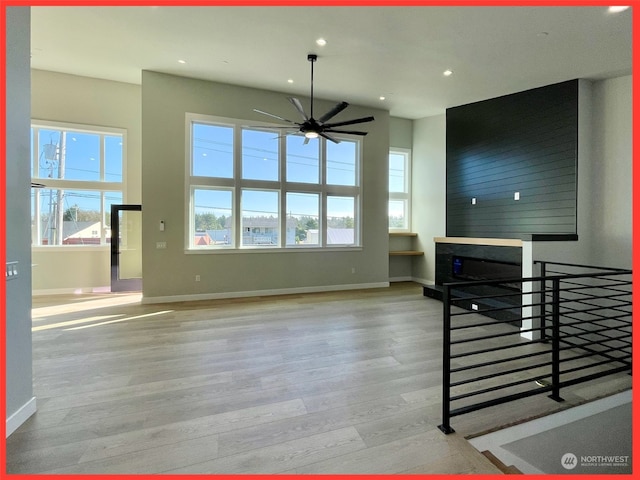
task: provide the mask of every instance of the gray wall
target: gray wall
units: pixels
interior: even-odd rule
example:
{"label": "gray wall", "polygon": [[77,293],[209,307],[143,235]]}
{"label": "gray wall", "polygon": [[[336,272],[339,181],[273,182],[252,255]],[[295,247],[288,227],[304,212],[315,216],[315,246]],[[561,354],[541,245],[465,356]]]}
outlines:
{"label": "gray wall", "polygon": [[[136,204],[141,202],[141,99],[140,86],[131,84],[32,69],[31,102],[33,119],[120,128],[127,131],[127,147],[125,164],[123,168],[125,180],[123,196],[125,202]],[[90,291],[97,288],[108,287],[110,283],[110,254],[108,246],[87,248],[67,247],[34,247],[33,252],[33,294],[68,293],[78,291]]]}
{"label": "gray wall", "polygon": [[602,81],[580,81],[580,127],[578,151],[578,230],[579,240],[575,242],[535,242],[533,254],[536,259],[611,267],[631,268],[632,250],[632,102],[631,75]]}
{"label": "gray wall", "polygon": [[631,269],[632,261],[632,110],[632,76],[626,76],[606,81],[596,82],[593,86],[593,107],[595,114],[593,119],[592,154],[592,182],[590,186],[590,218],[593,225],[592,233],[591,257],[594,264]]}
{"label": "gray wall", "polygon": [[[413,146],[413,121],[396,117],[390,117],[390,148],[399,148],[412,150]],[[408,256],[389,256],[389,277],[390,281],[410,281],[412,277],[413,264],[416,257]],[[411,237],[390,237],[389,242],[389,246],[390,250],[413,250],[416,240]]]}
{"label": "gray wall", "polygon": [[[362,202],[362,230],[363,246],[360,250],[309,252],[272,251],[221,253],[185,253],[186,210],[185,205],[185,116],[187,112],[248,120],[265,121],[264,117],[253,112],[253,107],[289,117],[292,111],[285,94],[143,71],[142,80],[142,127],[143,261],[143,294],[145,301],[163,301],[178,298],[211,298],[255,293],[284,293],[300,289],[314,290],[386,285],[388,281],[388,233],[387,210],[389,131],[389,114],[385,111],[351,105],[342,115],[346,119],[374,114],[376,120],[367,126],[369,133],[363,141]],[[317,101],[314,107],[318,111],[329,110],[336,102]],[[155,249],[158,241],[166,242],[167,249]],[[161,219],[165,221],[165,232],[160,232],[158,226]],[[201,281],[195,282],[195,275],[200,275]]]}
{"label": "gray wall", "polygon": [[6,403],[7,435],[35,409],[32,385],[31,292],[30,210],[30,170],[29,166],[30,138],[30,11],[28,7],[6,7],[6,20],[6,74],[6,203],[4,207],[6,215],[6,260],[18,262],[18,278],[6,282],[6,318],[5,322],[6,336]]}
{"label": "gray wall", "polygon": [[446,116],[443,114],[414,121],[413,148],[412,185],[412,223],[414,232],[418,233],[416,248],[425,252],[424,257],[416,257],[413,264],[413,276],[416,281],[427,284],[433,284],[435,280],[435,245],[432,238],[445,236],[446,228],[446,125]]}

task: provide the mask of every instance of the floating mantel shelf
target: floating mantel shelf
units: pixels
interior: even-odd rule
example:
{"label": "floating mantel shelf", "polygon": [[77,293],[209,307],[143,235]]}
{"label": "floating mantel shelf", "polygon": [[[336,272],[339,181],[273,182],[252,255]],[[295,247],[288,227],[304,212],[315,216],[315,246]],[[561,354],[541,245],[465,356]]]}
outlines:
{"label": "floating mantel shelf", "polygon": [[534,234],[530,235],[525,235],[521,238],[487,238],[465,237],[434,237],[434,243],[441,243],[464,244],[471,245],[480,245],[509,246],[522,247],[524,241],[538,242],[577,241],[579,236],[575,234]]}
{"label": "floating mantel shelf", "polygon": [[391,232],[388,234],[392,237],[416,237],[417,235],[417,233],[411,232]]}
{"label": "floating mantel shelf", "polygon": [[434,243],[441,243],[463,244],[472,245],[486,245],[501,246],[522,247],[522,240],[518,239],[487,238],[465,237],[434,237]]}

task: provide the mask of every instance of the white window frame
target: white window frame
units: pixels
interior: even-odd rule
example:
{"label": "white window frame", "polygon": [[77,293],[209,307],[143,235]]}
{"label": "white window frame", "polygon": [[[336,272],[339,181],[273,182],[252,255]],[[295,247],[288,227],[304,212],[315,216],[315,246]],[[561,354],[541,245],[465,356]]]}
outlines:
{"label": "white window frame", "polygon": [[[50,129],[63,130],[96,135],[100,135],[100,180],[78,180],[40,177],[39,150],[38,134],[33,134],[31,149],[31,160],[34,176],[30,178],[33,184],[40,186],[31,190],[36,197],[35,216],[38,220],[41,214],[40,195],[43,190],[75,190],[100,192],[100,204],[103,227],[100,234],[100,244],[80,245],[76,244],[70,245],[56,244],[52,245],[32,244],[32,249],[41,249],[49,251],[56,248],[69,249],[79,248],[84,249],[101,249],[108,248],[109,244],[106,240],[106,234],[109,226],[105,225],[106,215],[111,212],[106,207],[105,196],[111,193],[119,193],[122,198],[122,203],[126,203],[125,190],[127,171],[127,129],[36,119],[31,119],[31,129],[37,132],[41,129]],[[105,145],[104,136],[120,135],[122,139],[122,182],[111,182],[105,181]],[[41,240],[41,222],[37,220],[31,237]]]}
{"label": "white window frame", "polygon": [[[326,175],[327,161],[325,144],[326,140],[320,139],[319,183],[286,182],[286,138],[275,124],[191,113],[185,114],[185,253],[233,253],[297,251],[358,250],[362,248],[361,227],[361,199],[362,139],[347,135],[335,136],[340,140],[354,142],[356,147],[355,178],[355,186],[326,184]],[[193,176],[192,128],[193,123],[199,123],[234,127],[234,177],[230,179],[211,177]],[[193,191],[201,188],[222,188],[231,190],[233,199],[232,212],[233,223],[232,244],[228,246],[195,246],[195,213]],[[241,196],[244,189],[272,191],[279,191],[279,226],[278,245],[270,246],[242,246]],[[242,179],[242,128],[247,128],[272,130],[274,134],[280,136],[279,151],[279,179],[275,181]],[[314,193],[319,195],[319,243],[311,245],[287,245],[286,236],[286,201],[287,193]],[[326,217],[328,196],[353,196],[355,205],[354,232],[354,244],[327,244],[327,227]]]}
{"label": "white window frame", "polygon": [[393,192],[389,191],[389,202],[394,201],[403,201],[405,204],[405,217],[406,225],[403,227],[393,227],[389,223],[389,232],[407,232],[411,231],[411,191],[412,177],[411,173],[412,155],[412,150],[404,148],[391,147],[389,151],[389,155],[393,154],[404,156],[404,192]]}

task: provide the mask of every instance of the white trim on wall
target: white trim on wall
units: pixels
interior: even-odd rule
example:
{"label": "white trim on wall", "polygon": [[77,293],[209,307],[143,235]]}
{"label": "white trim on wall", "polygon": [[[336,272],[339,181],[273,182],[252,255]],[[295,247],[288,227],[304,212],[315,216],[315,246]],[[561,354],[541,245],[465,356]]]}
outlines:
{"label": "white trim on wall", "polygon": [[34,396],[26,403],[15,412],[6,419],[6,439],[25,422],[36,412],[36,397]]}
{"label": "white trim on wall", "polygon": [[249,297],[312,293],[353,290],[361,289],[384,288],[389,287],[389,282],[378,282],[376,283],[351,284],[290,288],[251,291],[214,293],[178,295],[168,296],[146,297],[142,297],[142,304],[152,304],[178,302],[209,300]]}

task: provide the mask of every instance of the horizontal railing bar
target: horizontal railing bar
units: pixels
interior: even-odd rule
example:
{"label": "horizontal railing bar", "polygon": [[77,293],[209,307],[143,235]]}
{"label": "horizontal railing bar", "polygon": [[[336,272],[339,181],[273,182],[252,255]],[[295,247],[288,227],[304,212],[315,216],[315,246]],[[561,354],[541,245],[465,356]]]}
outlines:
{"label": "horizontal railing bar", "polygon": [[[494,326],[498,325],[509,324],[513,322],[513,320],[508,320],[494,319],[496,320],[479,323],[467,325],[462,325],[450,328],[450,330],[463,330],[469,328],[481,327],[488,326]],[[542,315],[534,315],[536,316],[521,317],[520,320],[530,320],[543,319]],[[476,313],[476,311],[468,313]]]}
{"label": "horizontal railing bar", "polygon": [[548,378],[550,374],[548,372],[547,374],[534,376],[529,378],[517,381],[491,387],[471,392],[467,392],[450,398],[451,401],[455,401],[474,396],[492,392],[528,383],[534,381],[543,379]]}
{"label": "horizontal railing bar", "polygon": [[[602,283],[598,285],[605,286],[631,284],[632,282],[631,278],[624,279],[617,276],[612,277],[607,274],[606,276],[598,274],[596,275],[590,275],[583,277],[586,279],[596,279],[601,281],[605,281],[608,283]],[[577,278],[571,278],[568,276],[566,280],[560,280],[561,284],[570,285],[589,285],[596,286],[589,283],[579,282]],[[617,274],[623,276],[631,277],[631,274]]]}
{"label": "horizontal railing bar", "polygon": [[547,355],[551,353],[551,350],[543,350],[545,351],[536,352],[510,357],[504,358],[499,360],[491,361],[484,362],[451,369],[451,373],[455,373],[473,369],[477,368],[481,368],[498,364],[503,363],[507,363],[509,362],[542,355]]}
{"label": "horizontal railing bar", "polygon": [[551,386],[545,386],[543,387],[539,387],[534,390],[530,390],[522,392],[519,392],[502,397],[485,401],[472,405],[457,408],[450,411],[449,415],[452,417],[457,416],[490,407],[532,396],[551,391],[553,387]]}
{"label": "horizontal railing bar", "polygon": [[[443,287],[456,288],[484,285],[499,285],[505,283],[513,283],[532,282],[556,280],[562,281],[563,280],[579,278],[594,278],[594,275],[586,274],[566,274],[568,275],[545,276],[518,278],[507,278],[492,280],[483,280],[459,282],[447,282],[442,284]],[[607,273],[598,274],[596,278],[614,276],[623,274],[631,274],[631,271],[616,271],[618,270]]]}
{"label": "horizontal railing bar", "polygon": [[[570,346],[569,349],[579,349],[590,352],[590,356],[598,356],[598,355],[617,360],[622,357],[614,357],[607,354],[608,350],[596,350],[589,348],[592,345],[598,345],[601,343],[596,341],[581,344],[577,344],[567,341],[562,342]],[[627,357],[631,358],[632,353],[625,350],[624,351],[624,347],[616,349],[626,354],[623,358]],[[567,349],[567,346],[562,348]],[[614,348],[613,346],[608,348]]]}
{"label": "horizontal railing bar", "polygon": [[577,378],[563,381],[560,384],[561,387],[565,387],[574,385],[606,376],[616,373],[619,373],[631,370],[631,365],[627,366],[623,366],[601,372],[596,372],[592,374]]}
{"label": "horizontal railing bar", "polygon": [[[584,365],[560,371],[560,375],[564,375],[596,367],[613,363],[613,360],[605,360],[598,362],[587,365]],[[630,366],[631,364],[627,362],[620,360],[619,363]]]}
{"label": "horizontal railing bar", "polygon": [[579,359],[593,357],[599,355],[604,356],[608,358],[616,359],[622,358],[631,357],[631,352],[622,351],[627,355],[620,357],[615,357],[607,355],[610,352],[620,352],[621,349],[614,347],[610,347],[604,350],[593,351],[593,352],[586,348],[581,350],[586,350],[591,353],[587,353],[566,358],[561,361],[564,362],[568,362],[573,361]]}
{"label": "horizontal railing bar", "polygon": [[[599,324],[595,322],[590,322],[587,324],[603,328],[595,330],[590,330],[584,327],[584,323],[573,324],[569,325],[561,325],[561,329],[570,327],[585,333],[586,334],[592,333],[596,333],[606,338],[613,339],[618,339],[631,334],[632,333],[625,330],[632,327],[629,325],[625,325],[614,327],[609,327]],[[623,335],[615,336],[609,336],[600,332],[617,332]],[[578,333],[574,333],[564,332],[568,335],[579,335]]]}
{"label": "horizontal railing bar", "polygon": [[[612,341],[622,337],[607,337],[600,332],[609,332],[611,329],[605,327],[600,329],[594,330],[586,330],[578,326],[573,326],[572,328],[581,330],[581,332],[570,333],[563,331],[560,339],[573,338],[580,338],[587,334],[596,335],[607,338],[607,340],[601,338],[595,341],[599,342],[608,341]],[[560,328],[570,327],[564,325]]]}
{"label": "horizontal railing bar", "polygon": [[[552,365],[553,361],[547,361],[549,362],[540,363],[503,371],[497,373],[491,374],[487,374],[477,377],[470,379],[462,380],[449,384],[453,387],[476,382],[502,376],[509,374],[516,373]],[[547,377],[549,374],[547,372]]]}
{"label": "horizontal railing bar", "polygon": [[[546,355],[551,353],[551,350],[544,350],[546,351],[537,352],[505,358],[498,360],[479,363],[450,369],[452,374],[470,370],[482,368],[495,365],[502,363],[506,363],[542,355]],[[583,358],[593,357],[598,355],[607,357],[608,359],[610,357],[612,361],[620,361],[620,358],[626,358],[624,357],[615,357],[606,355],[609,352],[616,351],[620,351],[620,348],[610,347],[605,350],[599,350],[589,353],[561,359],[561,363],[568,362]],[[560,347],[560,351],[565,351],[572,350],[576,348],[573,344],[565,347]],[[589,351],[589,349],[585,348],[583,350]]]}
{"label": "horizontal railing bar", "polygon": [[631,270],[614,267],[605,267],[589,265],[580,264],[576,264],[557,262],[553,262],[541,260],[534,260],[533,263],[535,264],[556,265],[581,268],[585,268],[599,270],[626,272],[631,273]]}
{"label": "horizontal railing bar", "polygon": [[[547,339],[540,339],[538,340],[529,340],[525,343],[514,344],[503,346],[484,349],[476,350],[471,352],[467,352],[456,354],[452,354],[450,358],[461,358],[474,355],[492,352],[510,349],[512,348],[525,347],[535,343],[547,343]],[[537,330],[543,330],[541,328]]]}
{"label": "horizontal railing bar", "polygon": [[[625,312],[624,314],[608,317],[597,314],[591,314],[597,318],[586,320],[588,319],[579,318],[574,314],[589,313],[591,312],[577,311],[570,312],[563,312],[560,316],[571,320],[571,323],[563,322],[561,326],[571,326],[585,324],[595,324],[596,322],[611,321],[621,322],[623,325],[609,328],[616,329],[632,326],[632,320],[628,321],[623,319],[630,317],[630,314]],[[551,313],[547,312],[548,316]]]}
{"label": "horizontal railing bar", "polygon": [[629,299],[621,300],[617,297],[631,297],[631,292],[627,292],[623,294],[606,296],[600,295],[590,295],[579,293],[578,294],[583,296],[581,298],[561,296],[560,299],[560,303],[569,303],[573,302],[578,303],[582,303],[590,305],[599,306],[598,304],[594,304],[589,302],[588,300],[604,299],[611,300],[617,303],[616,307],[627,305],[629,305],[633,302]]}
{"label": "horizontal railing bar", "polygon": [[631,293],[625,293],[624,295],[627,299],[617,298],[620,296],[608,296],[604,295],[596,296],[589,296],[585,294],[578,294],[582,297],[570,296],[560,296],[559,301],[560,305],[568,303],[575,303],[593,306],[603,306],[593,301],[605,299],[611,301],[611,307],[621,308],[633,305],[632,304]]}
{"label": "horizontal railing bar", "polygon": [[451,341],[451,345],[455,345],[465,343],[482,340],[491,339],[513,335],[521,335],[522,333],[526,333],[540,330],[540,328],[532,328],[530,329],[519,329],[516,331],[489,335],[474,337],[467,339],[463,339]]}

